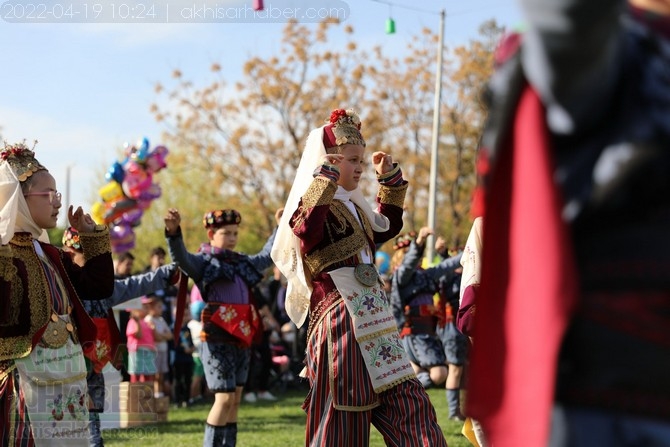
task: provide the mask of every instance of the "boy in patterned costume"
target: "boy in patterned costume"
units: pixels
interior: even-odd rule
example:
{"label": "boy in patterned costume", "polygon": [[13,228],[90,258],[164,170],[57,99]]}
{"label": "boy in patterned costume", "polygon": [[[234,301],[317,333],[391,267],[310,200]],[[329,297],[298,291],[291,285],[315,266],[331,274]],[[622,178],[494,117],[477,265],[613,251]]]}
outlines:
{"label": "boy in patterned costume", "polygon": [[[205,371],[207,385],[215,394],[215,401],[207,418],[203,445],[207,447],[214,446],[235,446],[237,439],[237,417],[242,391],[248,377],[250,358],[250,346],[260,323],[254,304],[251,288],[263,279],[263,272],[272,265],[270,249],[274,240],[274,232],[270,237],[261,251],[253,256],[234,251],[237,241],[241,214],[234,209],[209,211],[203,218],[209,241],[201,245],[198,253],[188,253],[182,239],[180,224],[181,218],[177,209],[169,209],[165,218],[166,234],[170,256],[195,282],[207,305],[202,314],[203,329],[200,335],[202,341],[199,351]],[[277,220],[280,210],[274,215]]]}

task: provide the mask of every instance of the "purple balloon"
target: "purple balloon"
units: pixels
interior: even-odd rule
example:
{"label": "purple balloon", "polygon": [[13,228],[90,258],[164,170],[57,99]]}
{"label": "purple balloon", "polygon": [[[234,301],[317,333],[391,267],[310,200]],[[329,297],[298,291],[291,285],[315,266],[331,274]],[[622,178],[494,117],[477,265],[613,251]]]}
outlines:
{"label": "purple balloon", "polygon": [[112,241],[124,242],[128,242],[130,239],[134,239],[134,234],[132,234],[132,230],[130,226],[122,224],[118,224],[113,226],[110,230],[110,237]]}
{"label": "purple balloon", "polygon": [[143,214],[143,209],[137,208],[126,212],[122,214],[121,218],[119,220],[121,224],[125,224],[134,227],[139,225],[141,218]]}
{"label": "purple balloon", "polygon": [[138,201],[150,201],[160,197],[162,192],[160,187],[158,184],[152,183],[149,187],[142,191],[140,193],[138,197]]}
{"label": "purple balloon", "polygon": [[112,242],[112,253],[117,254],[125,252],[132,250],[135,246],[135,241],[133,240],[132,242],[128,243],[116,243]]}
{"label": "purple balloon", "polygon": [[118,253],[131,250],[135,245],[135,233],[129,225],[124,225],[114,225],[110,230],[110,234],[112,249],[113,253]]}

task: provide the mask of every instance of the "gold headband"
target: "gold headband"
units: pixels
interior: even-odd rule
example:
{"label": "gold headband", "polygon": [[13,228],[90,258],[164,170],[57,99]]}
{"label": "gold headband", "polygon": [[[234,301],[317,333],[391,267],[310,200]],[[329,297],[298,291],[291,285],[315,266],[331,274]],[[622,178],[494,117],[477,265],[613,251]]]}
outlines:
{"label": "gold headband", "polygon": [[[4,147],[0,153],[0,162],[7,162],[10,166],[20,182],[24,182],[26,180],[36,172],[41,170],[45,170],[47,169],[36,160],[34,151],[29,148],[24,141],[9,146],[5,141]],[[32,148],[37,144],[36,140]]]}

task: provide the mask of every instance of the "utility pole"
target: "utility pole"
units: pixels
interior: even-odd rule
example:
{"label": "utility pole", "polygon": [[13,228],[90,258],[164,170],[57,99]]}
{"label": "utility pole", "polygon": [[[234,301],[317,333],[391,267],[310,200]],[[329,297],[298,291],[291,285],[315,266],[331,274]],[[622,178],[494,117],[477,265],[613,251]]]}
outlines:
{"label": "utility pole", "polygon": [[[441,123],[440,116],[441,103],[443,54],[445,18],[446,15],[445,10],[441,10],[440,17],[439,44],[437,54],[437,66],[435,84],[435,91],[433,121],[430,171],[428,216],[427,220],[428,226],[435,230],[436,228],[436,208],[438,158],[439,140]],[[434,256],[434,251],[435,237],[432,235],[427,238],[426,255],[429,263],[432,263]]]}
{"label": "utility pole", "polygon": [[63,209],[65,210],[63,223],[65,230],[69,225],[67,211],[71,203],[70,187],[71,181],[71,169],[75,164],[68,164],[65,169],[65,184],[64,201],[64,205]]}

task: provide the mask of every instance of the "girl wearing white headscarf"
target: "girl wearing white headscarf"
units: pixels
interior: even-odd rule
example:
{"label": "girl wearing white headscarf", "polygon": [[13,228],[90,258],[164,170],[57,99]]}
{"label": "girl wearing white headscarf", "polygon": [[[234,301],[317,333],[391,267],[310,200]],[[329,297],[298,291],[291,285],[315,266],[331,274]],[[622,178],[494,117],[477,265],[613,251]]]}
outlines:
{"label": "girl wearing white headscarf", "polygon": [[80,232],[81,243],[87,262],[83,268],[74,265],[68,254],[50,244],[45,230],[56,226],[61,202],[52,175],[34,158],[34,152],[22,143],[5,147],[0,152],[0,312],[0,446],[34,445],[39,446],[63,445],[65,441],[70,446],[88,446],[88,409],[84,352],[90,352],[97,330],[79,300],[79,295],[92,299],[102,299],[111,295],[114,285],[110,240],[107,227],[97,225],[79,206],[75,212],[71,206],[68,212],[69,224]]}

